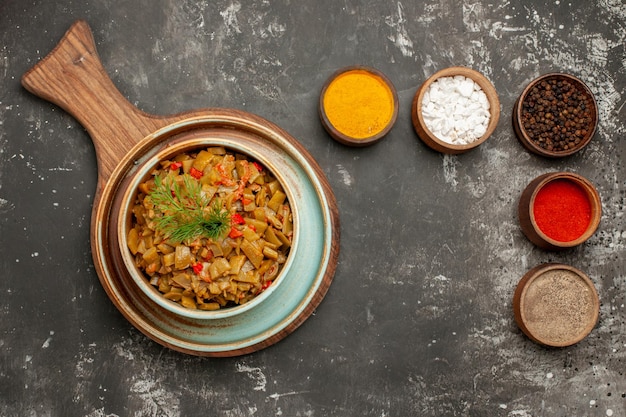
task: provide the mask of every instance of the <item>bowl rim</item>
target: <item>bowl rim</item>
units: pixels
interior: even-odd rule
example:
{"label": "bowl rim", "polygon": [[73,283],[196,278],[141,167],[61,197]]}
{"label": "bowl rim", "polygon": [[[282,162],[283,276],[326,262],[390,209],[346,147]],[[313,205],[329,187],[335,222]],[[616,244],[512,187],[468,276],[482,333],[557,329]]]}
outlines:
{"label": "bowl rim", "polygon": [[294,231],[291,248],[286,260],[278,274],[271,284],[262,292],[246,303],[216,310],[208,310],[190,309],[167,299],[150,283],[148,277],[134,264],[133,256],[128,249],[127,242],[127,235],[132,219],[131,206],[137,194],[137,188],[163,160],[174,157],[180,153],[204,149],[213,146],[224,146],[228,151],[244,154],[259,162],[275,176],[283,187],[289,202],[295,202],[292,192],[285,184],[285,179],[276,169],[272,169],[272,164],[266,156],[248,147],[237,147],[234,143],[225,141],[218,138],[192,137],[171,146],[163,147],[143,161],[132,172],[121,196],[121,208],[118,215],[117,239],[120,247],[113,249],[119,251],[125,267],[133,282],[145,295],[157,305],[181,317],[201,320],[230,318],[249,311],[270,297],[283,280],[284,276],[289,273],[299,242],[298,224],[300,220],[297,211],[292,209]]}
{"label": "bowl rim", "polygon": [[[465,66],[452,66],[439,70],[426,79],[416,92],[413,99],[411,112],[413,124],[417,134],[424,143],[435,150],[444,153],[456,154],[465,152],[475,148],[482,144],[494,133],[500,118],[500,101],[495,87],[487,77],[478,71]],[[440,78],[455,76],[462,75],[471,79],[479,85],[488,98],[490,105],[490,119],[485,133],[479,138],[468,144],[452,144],[438,138],[426,125],[422,114],[423,96],[433,82]]]}
{"label": "bowl rim", "polygon": [[[581,341],[590,334],[593,329],[597,324],[599,317],[599,309],[600,305],[598,293],[592,280],[582,271],[572,266],[561,263],[543,263],[527,271],[518,283],[514,293],[513,302],[515,321],[527,337],[536,342],[543,345],[553,347],[565,347],[573,345]],[[536,280],[544,274],[554,270],[564,270],[574,273],[588,287],[591,292],[591,300],[593,304],[593,312],[591,318],[579,335],[571,339],[561,342],[557,342],[551,341],[534,334],[528,326],[524,312],[526,297],[528,290]]]}
{"label": "bowl rim", "polygon": [[[365,65],[350,65],[338,69],[327,78],[323,85],[319,96],[318,109],[318,113],[324,128],[331,137],[340,143],[348,146],[357,147],[363,147],[375,144],[385,137],[389,133],[396,123],[399,111],[399,101],[397,91],[391,80],[381,71],[375,68]],[[393,103],[393,109],[391,118],[386,126],[379,132],[371,136],[361,139],[352,137],[345,134],[336,128],[330,121],[326,113],[324,103],[324,98],[327,90],[334,80],[347,73],[361,71],[366,72],[378,79],[386,86],[391,94]]]}
{"label": "bowl rim", "polygon": [[[320,165],[299,141],[282,128],[262,117],[245,111],[229,108],[209,108],[193,113],[182,113],[181,118],[145,137],[120,158],[110,177],[103,180],[99,203],[95,205],[91,223],[92,233],[91,247],[99,279],[111,302],[135,328],[153,341],[165,347],[187,354],[212,357],[227,357],[244,355],[264,349],[283,340],[297,330],[321,305],[333,282],[340,254],[341,230],[340,216],[335,195]],[[190,319],[176,315],[155,304],[133,284],[119,253],[116,229],[120,207],[119,194],[138,165],[161,147],[168,146],[196,132],[204,137],[216,137],[251,147],[268,156],[288,179],[298,201],[299,235],[306,236],[307,256],[295,257],[290,271],[269,299],[252,310],[239,315],[218,320]]]}
{"label": "bowl rim", "polygon": [[[514,130],[518,139],[526,149],[538,155],[551,158],[560,158],[569,156],[578,152],[584,148],[590,143],[596,132],[599,122],[599,111],[596,99],[593,93],[586,83],[574,75],[561,72],[550,72],[539,76],[530,81],[522,91],[515,103],[512,114]],[[550,151],[539,146],[529,137],[521,123],[524,100],[532,88],[540,82],[552,78],[565,78],[582,88],[586,95],[590,98],[593,105],[592,119],[591,129],[586,137],[574,148],[563,151]]]}
{"label": "bowl rim", "polygon": [[[528,210],[528,217],[531,227],[538,237],[546,243],[548,247],[562,249],[572,248],[581,244],[588,240],[597,230],[600,223],[602,212],[602,206],[599,194],[595,186],[587,179],[581,175],[576,173],[564,171],[545,173],[539,176],[527,186],[526,194],[532,191],[529,196],[528,205],[520,205],[520,210]],[[559,241],[552,238],[545,234],[537,224],[534,213],[534,204],[539,191],[548,184],[556,180],[566,180],[574,183],[584,190],[591,205],[591,218],[588,226],[584,233],[576,239],[569,241]],[[526,223],[522,222],[523,226]]]}

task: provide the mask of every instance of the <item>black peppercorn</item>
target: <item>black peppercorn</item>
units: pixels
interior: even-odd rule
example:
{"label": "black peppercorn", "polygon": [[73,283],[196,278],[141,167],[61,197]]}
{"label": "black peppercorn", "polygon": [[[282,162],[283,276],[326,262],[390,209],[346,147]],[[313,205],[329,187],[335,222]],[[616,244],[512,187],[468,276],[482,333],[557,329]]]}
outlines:
{"label": "black peppercorn", "polygon": [[569,80],[555,77],[543,80],[531,89],[522,100],[522,108],[520,124],[528,136],[536,145],[549,151],[566,151],[575,147],[582,141],[591,130],[589,124],[593,120],[591,100],[586,91]]}

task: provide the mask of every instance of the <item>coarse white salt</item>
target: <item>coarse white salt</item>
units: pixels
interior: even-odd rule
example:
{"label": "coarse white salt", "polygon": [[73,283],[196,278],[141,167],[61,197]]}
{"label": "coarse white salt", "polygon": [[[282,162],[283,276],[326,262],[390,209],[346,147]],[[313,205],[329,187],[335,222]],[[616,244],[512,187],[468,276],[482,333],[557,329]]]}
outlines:
{"label": "coarse white salt", "polygon": [[434,81],[424,93],[422,101],[422,114],[426,127],[439,139],[447,143],[459,145],[469,144],[481,138],[487,130],[490,118],[490,104],[486,95],[479,85],[469,77],[458,75],[457,76],[441,77]]}

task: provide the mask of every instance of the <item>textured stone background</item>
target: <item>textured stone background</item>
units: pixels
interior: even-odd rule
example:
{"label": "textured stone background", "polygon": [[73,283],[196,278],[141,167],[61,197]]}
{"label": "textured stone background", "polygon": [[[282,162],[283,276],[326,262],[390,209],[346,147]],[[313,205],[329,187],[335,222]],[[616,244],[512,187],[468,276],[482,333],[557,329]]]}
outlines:
{"label": "textured stone background", "polygon": [[[0,322],[0,414],[4,416],[366,416],[626,416],[626,229],[624,217],[626,178],[624,133],[626,110],[626,6],[619,0],[436,1],[213,1],[171,0],[33,1],[4,1],[0,6]],[[89,220],[97,173],[94,149],[83,127],[62,110],[29,94],[19,85],[20,76],[52,49],[70,25],[81,17],[91,25],[101,59],[116,86],[129,101],[148,113],[167,114],[209,106],[241,108],[269,119],[295,136],[320,163],[336,194],[341,216],[341,253],[335,279],[323,303],[304,325],[278,344],[248,356],[225,359],[196,358],[165,349],[137,332],[110,303],[94,271],[89,244]],[[410,103],[419,85],[437,69],[463,64],[482,72],[493,82],[500,96],[502,115],[494,136],[477,150],[458,156],[444,156],[422,145],[410,122]],[[531,266],[550,261],[568,263],[585,271],[595,283],[602,301],[600,321],[589,337],[577,345],[566,349],[545,349],[526,339],[513,322],[511,299],[517,281]],[[581,77],[596,95],[600,110],[600,126],[589,148],[569,158],[553,162],[527,153],[516,140],[510,122],[512,105],[525,85],[537,76],[555,70]],[[537,250],[520,232],[515,208],[521,191],[536,175],[557,170],[575,171],[595,183],[601,195],[604,213],[598,233],[584,245],[563,254]],[[319,92],[326,78],[341,66],[367,64],[384,72],[397,87],[401,106],[397,124],[384,141],[367,149],[346,148],[331,140],[320,125],[316,108]]]}

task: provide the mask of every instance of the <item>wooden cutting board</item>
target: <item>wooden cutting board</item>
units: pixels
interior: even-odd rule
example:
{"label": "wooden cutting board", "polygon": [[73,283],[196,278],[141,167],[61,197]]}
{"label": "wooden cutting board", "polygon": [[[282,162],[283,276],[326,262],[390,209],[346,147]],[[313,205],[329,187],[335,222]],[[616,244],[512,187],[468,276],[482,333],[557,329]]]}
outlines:
{"label": "wooden cutting board", "polygon": [[[122,314],[140,331],[160,344],[185,353],[207,356],[233,356],[253,352],[273,344],[291,333],[308,318],[323,299],[332,281],[339,255],[339,217],[334,194],[319,165],[301,144],[281,128],[258,116],[233,109],[209,108],[165,116],[152,115],[141,111],[125,99],[109,78],[98,56],[91,30],[85,21],[76,21],[52,52],[23,75],[22,84],[28,91],[59,106],[76,118],[88,132],[95,146],[98,178],[91,220],[91,242],[93,259],[100,281],[111,300]],[[295,262],[277,291],[257,308],[233,319],[217,320],[191,320],[176,316],[151,302],[131,281],[119,255],[120,251],[115,232],[121,207],[120,196],[138,166],[167,146],[181,146],[187,139],[197,145],[203,141],[210,144],[214,140],[237,147],[241,146],[267,156],[268,160],[281,160],[301,209],[302,227],[300,234],[306,238],[307,256],[295,256]]]}

